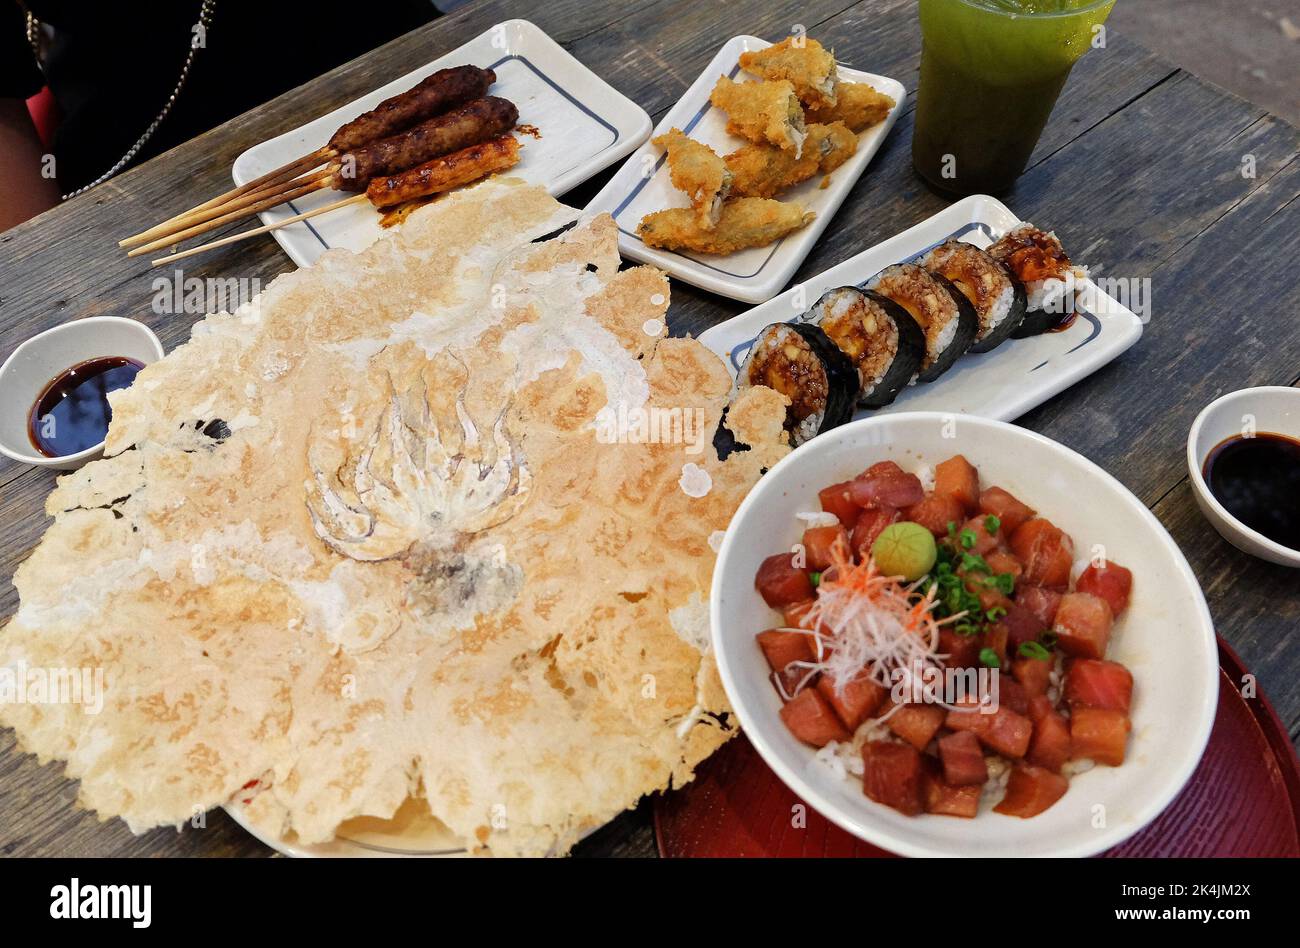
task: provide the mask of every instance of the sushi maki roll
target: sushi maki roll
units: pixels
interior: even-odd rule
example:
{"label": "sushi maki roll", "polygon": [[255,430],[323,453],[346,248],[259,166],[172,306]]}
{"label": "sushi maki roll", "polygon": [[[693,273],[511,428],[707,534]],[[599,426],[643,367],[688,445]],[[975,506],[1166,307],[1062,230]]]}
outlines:
{"label": "sushi maki roll", "polygon": [[899,305],[913,317],[924,332],[926,351],[916,380],[929,383],[942,375],[971,345],[979,329],[979,320],[972,305],[951,283],[941,276],[931,274],[917,264],[898,264],[887,268],[869,282],[867,288]]}
{"label": "sushi maki roll", "polygon": [[888,405],[916,374],[925,355],[925,339],[921,328],[907,311],[892,301],[872,291],[861,291],[854,287],[842,287],[826,292],[810,310],[808,316],[853,363],[858,373],[857,404],[865,408],[878,408]]}
{"label": "sushi maki roll", "polygon": [[949,240],[930,251],[919,263],[923,268],[946,279],[970,302],[977,316],[979,327],[970,351],[980,353],[992,350],[1012,335],[1022,322],[1026,313],[1027,295],[1023,284],[1012,278],[1004,265],[976,246],[957,240]]}
{"label": "sushi maki roll", "polygon": [[1073,312],[1073,299],[1067,300],[1087,277],[1086,268],[1072,264],[1061,243],[1054,233],[1041,231],[1032,224],[1024,223],[1011,230],[988,248],[989,255],[1004,264],[1013,277],[1023,284],[1027,296],[1025,316],[1020,325],[1012,334],[1012,338],[1023,338],[1052,330],[1067,320]]}
{"label": "sushi maki roll", "polygon": [[778,323],[767,326],[756,339],[738,375],[737,391],[750,386],[762,385],[773,389],[790,399],[784,426],[794,446],[802,444],[817,434],[847,422],[851,418],[858,389],[858,373],[850,359],[832,342],[821,328],[807,323]]}

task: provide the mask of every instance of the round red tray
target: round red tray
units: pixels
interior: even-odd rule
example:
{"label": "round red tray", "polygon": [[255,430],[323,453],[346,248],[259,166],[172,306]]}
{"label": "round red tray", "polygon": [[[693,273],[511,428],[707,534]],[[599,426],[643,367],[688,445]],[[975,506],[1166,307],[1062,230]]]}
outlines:
{"label": "round red tray", "polygon": [[[1221,684],[1217,716],[1206,753],[1185,789],[1161,815],[1142,831],[1102,855],[1114,857],[1300,857],[1300,764],[1285,729],[1262,692],[1247,700],[1237,691],[1246,673],[1237,655],[1220,640]],[[791,807],[800,801],[768,767],[742,734],[703,764],[691,785],[656,800],[655,821],[660,854],[669,857],[889,857],[893,854],[853,837],[808,807],[806,828],[791,828]]]}

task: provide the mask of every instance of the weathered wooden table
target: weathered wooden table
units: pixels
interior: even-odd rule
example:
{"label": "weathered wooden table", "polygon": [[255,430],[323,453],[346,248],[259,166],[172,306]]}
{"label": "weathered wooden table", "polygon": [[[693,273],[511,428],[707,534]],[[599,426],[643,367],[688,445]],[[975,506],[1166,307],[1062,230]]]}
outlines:
{"label": "weathered wooden table", "polygon": [[[1294,739],[1300,737],[1300,642],[1287,640],[1300,626],[1300,574],[1244,556],[1219,538],[1197,512],[1189,488],[1183,447],[1196,411],[1217,396],[1240,387],[1300,382],[1300,132],[1264,110],[1203,83],[1111,30],[1106,48],[1090,52],[1076,68],[1028,170],[1005,200],[1023,218],[1048,221],[1065,232],[1079,259],[1105,265],[1105,276],[1152,279],[1153,315],[1140,344],[1112,364],[1019,420],[1097,461],[1149,505],[1182,546],[1205,590],[1219,632],[1257,674]],[[150,323],[169,349],[186,339],[195,316],[157,316],[150,309],[155,272],[117,250],[115,240],[228,187],[231,163],[243,149],[324,113],[462,44],[494,23],[525,14],[657,120],[703,69],[720,44],[737,33],[779,39],[800,23],[845,62],[916,85],[920,42],[914,0],[732,0],[723,4],[686,0],[555,0],[528,6],[502,0],[482,0],[242,116],[0,237],[0,355],[47,326],[90,314],[124,314]],[[13,732],[0,732],[0,853],[11,855],[268,855],[267,849],[218,812],[203,830],[160,830],[135,838],[119,820],[105,823],[73,807],[75,784],[16,751]],[[911,102],[907,111],[796,277],[800,281],[937,212],[946,202],[923,187],[910,169]],[[0,620],[14,613],[18,598],[9,580],[46,528],[43,505],[53,474],[0,461]],[[185,276],[271,279],[293,265],[267,237],[190,260]],[[644,801],[579,846],[580,855],[653,855],[651,807]],[[697,332],[744,309],[743,305],[674,283],[669,321],[674,333]],[[608,178],[608,171],[563,198],[582,207]]]}

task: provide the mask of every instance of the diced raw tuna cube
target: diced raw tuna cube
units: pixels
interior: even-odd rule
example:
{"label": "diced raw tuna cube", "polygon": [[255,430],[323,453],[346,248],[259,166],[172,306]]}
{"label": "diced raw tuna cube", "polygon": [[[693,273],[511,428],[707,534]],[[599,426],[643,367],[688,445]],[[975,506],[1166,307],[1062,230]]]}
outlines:
{"label": "diced raw tuna cube", "polygon": [[970,731],[987,747],[1008,757],[1021,758],[1027,752],[1032,732],[1032,722],[1026,717],[1000,705],[993,714],[983,714],[973,709],[962,709],[949,711],[944,722],[949,729],[956,731]]}
{"label": "diced raw tuna cube", "polygon": [[931,493],[902,510],[902,519],[920,524],[937,537],[941,538],[948,535],[948,526],[951,522],[957,528],[965,521],[965,511],[959,502],[952,498]]}
{"label": "diced raw tuna cube", "polygon": [[1111,561],[1099,566],[1091,563],[1080,576],[1076,584],[1076,591],[1090,593],[1106,600],[1110,606],[1114,616],[1120,615],[1127,606],[1130,598],[1132,583],[1132,573],[1127,569]]}
{"label": "diced raw tuna cube", "polygon": [[945,781],[935,768],[927,767],[922,776],[922,791],[926,813],[971,819],[977,815],[982,788],[977,784],[955,786]]}
{"label": "diced raw tuna cube", "polygon": [[841,694],[829,675],[822,675],[817,684],[817,688],[849,730],[854,731],[878,708],[888,695],[888,689],[864,676],[854,680],[845,685]]}
{"label": "diced raw tuna cube", "polygon": [[814,597],[814,588],[806,570],[795,564],[794,553],[780,553],[764,559],[756,575],[755,586],[769,606],[778,609]]}
{"label": "diced raw tuna cube", "polygon": [[1048,711],[1034,721],[1032,735],[1026,759],[1029,763],[1058,773],[1061,768],[1070,758],[1072,744],[1069,724],[1062,715],[1054,711]]}
{"label": "diced raw tuna cube", "polygon": [[860,561],[865,561],[870,554],[872,545],[885,528],[900,519],[899,511],[892,507],[882,507],[862,510],[856,521],[852,531],[851,546]]}
{"label": "diced raw tuna cube", "polygon": [[962,455],[957,455],[936,465],[934,493],[938,495],[950,497],[958,501],[966,512],[970,512],[976,509],[979,498],[979,481],[977,469]]}
{"label": "diced raw tuna cube", "polygon": [[850,549],[848,531],[841,525],[821,527],[811,527],[805,531],[802,540],[806,557],[806,567],[811,570],[823,571],[832,565],[832,548],[837,542],[843,544],[843,551],[847,555]]}
{"label": "diced raw tuna cube", "polygon": [[1010,544],[1012,552],[1024,565],[1023,581],[1028,584],[1063,590],[1068,587],[1073,560],[1073,543],[1067,535],[1048,520],[1041,518],[1035,518],[1024,523],[1011,535]]}
{"label": "diced raw tuna cube", "polygon": [[806,688],[785,704],[780,711],[781,717],[795,737],[819,749],[832,741],[848,741],[852,736],[819,691],[814,688]]}
{"label": "diced raw tuna cube", "polygon": [[943,768],[944,780],[949,784],[955,786],[984,783],[989,777],[982,749],[977,738],[973,733],[967,731],[948,734],[940,738],[938,742],[939,755]]}
{"label": "diced raw tuna cube", "polygon": [[785,695],[791,695],[812,673],[809,666],[795,663],[814,661],[815,650],[812,636],[803,633],[774,630],[759,633],[756,638],[774,674],[780,678],[782,690]]}
{"label": "diced raw tuna cube", "polygon": [[939,652],[948,656],[944,661],[946,666],[952,668],[972,668],[979,667],[980,639],[975,635],[962,635],[956,632],[949,625],[941,628],[939,638]]}
{"label": "diced raw tuna cube", "polygon": [[1050,677],[1054,662],[1052,658],[1036,658],[1020,656],[1012,660],[1012,675],[1021,684],[1029,698],[1045,694],[1050,682]]}
{"label": "diced raw tuna cube", "polygon": [[1039,639],[1048,626],[1041,621],[1036,614],[1012,600],[1005,607],[1007,613],[998,620],[997,625],[1004,627],[1007,631],[1009,653],[1015,655],[1021,644]]}
{"label": "diced raw tuna cube", "polygon": [[924,750],[942,725],[945,717],[944,709],[934,705],[909,704],[895,711],[888,720],[887,724],[891,731],[918,750]]}
{"label": "diced raw tuna cube", "polygon": [[908,815],[917,815],[923,811],[921,787],[923,772],[922,756],[913,746],[889,741],[871,741],[863,745],[864,772],[863,789],[868,798]]}
{"label": "diced raw tuna cube", "polygon": [[1056,708],[1052,701],[1044,694],[1030,697],[1029,712],[1028,717],[1035,723],[1046,715],[1057,712]]}
{"label": "diced raw tuna cube", "polygon": [[1074,657],[1099,659],[1104,657],[1109,639],[1113,621],[1110,607],[1106,600],[1092,594],[1075,592],[1064,595],[1055,617],[1053,629],[1057,636],[1057,644],[1064,653]]}
{"label": "diced raw tuna cube", "polygon": [[1028,715],[1030,697],[1024,687],[1010,675],[1000,671],[999,676],[999,702],[1001,706],[1021,715]]}
{"label": "diced raw tuna cube", "polygon": [[1080,706],[1105,710],[1114,710],[1128,714],[1131,704],[1133,681],[1132,674],[1122,664],[1112,661],[1089,659],[1076,659],[1071,663],[1066,675],[1064,690],[1065,697],[1072,707]]}
{"label": "diced raw tuna cube", "polygon": [[1017,586],[1023,573],[1023,564],[1011,553],[1001,549],[996,549],[985,555],[985,559],[993,575],[1010,574]]}
{"label": "diced raw tuna cube", "polygon": [[809,599],[786,606],[781,610],[786,625],[793,628],[812,629],[814,625],[809,617],[809,612],[816,603],[816,599]]}
{"label": "diced raw tuna cube", "polygon": [[[1000,529],[996,533],[990,534],[986,527],[987,516],[977,516],[966,520],[958,526],[958,533],[959,539],[967,530],[974,534],[974,544],[968,548],[963,544],[960,548],[965,552],[984,557],[1002,547],[1004,543],[1003,533]],[[938,494],[936,489],[936,496],[943,496]]]}
{"label": "diced raw tuna cube", "polygon": [[991,487],[981,492],[978,501],[978,510],[983,515],[993,515],[1000,519],[1000,531],[1009,537],[1023,524],[1035,516],[1035,511],[1021,502],[1008,492],[999,487]]}
{"label": "diced raw tuna cube", "polygon": [[1052,626],[1063,595],[1059,590],[1049,590],[1039,586],[1027,585],[1017,585],[1015,597],[1018,604],[1031,612],[1048,628]]}
{"label": "diced raw tuna cube", "polygon": [[918,476],[904,472],[892,462],[883,462],[874,466],[853,480],[850,487],[850,498],[861,507],[888,507],[901,508],[919,502],[925,494]]}
{"label": "diced raw tuna cube", "polygon": [[1003,800],[994,807],[995,811],[1002,814],[1024,818],[1036,816],[1050,807],[1064,795],[1068,788],[1068,781],[1065,777],[1044,768],[1026,764],[1016,764],[1008,778],[1007,792]]}
{"label": "diced raw tuna cube", "polygon": [[1131,725],[1127,715],[1119,711],[1078,707],[1071,710],[1070,726],[1072,759],[1092,759],[1098,763],[1119,767],[1124,760],[1129,732]]}
{"label": "diced raw tuna cube", "polygon": [[819,491],[819,499],[823,510],[833,514],[838,517],[842,525],[851,529],[856,520],[861,509],[851,498],[849,489],[851,485],[851,480],[833,485]]}

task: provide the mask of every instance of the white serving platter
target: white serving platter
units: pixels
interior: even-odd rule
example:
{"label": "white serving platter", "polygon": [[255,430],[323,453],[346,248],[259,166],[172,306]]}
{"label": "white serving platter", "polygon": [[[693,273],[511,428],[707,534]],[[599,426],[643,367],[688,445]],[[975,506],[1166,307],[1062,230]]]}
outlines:
{"label": "white serving platter", "polygon": [[[897,102],[884,122],[860,134],[857,150],[851,159],[831,174],[828,186],[822,189],[821,175],[779,194],[777,200],[800,203],[818,215],[810,224],[771,245],[724,255],[679,253],[647,247],[636,234],[637,225],[646,214],[669,207],[688,206],[688,200],[672,185],[662,150],[648,142],[639,148],[587,207],[587,211],[611,213],[619,227],[619,249],[623,256],[656,266],[683,281],[718,294],[751,303],[766,301],[782,289],[799,267],[879,148],[897,119],[906,95],[905,87],[895,80],[839,65],[839,76],[842,81],[865,82]],[[773,44],[753,36],[736,36],[723,45],[709,65],[654,130],[656,137],[676,127],[723,156],[746,143],[726,131],[726,114],[711,105],[708,97],[721,74],[739,81],[747,77],[738,67],[741,52],[764,49]]]}
{"label": "white serving platter", "polygon": [[[515,19],[495,25],[471,41],[375,91],[294,130],[250,148],[236,159],[231,175],[239,185],[323,146],[338,127],[439,69],[468,64],[494,69],[498,78],[489,93],[508,99],[518,106],[521,124],[536,126],[541,137],[521,136],[522,159],[509,173],[546,187],[552,195],[559,195],[627,155],[648,139],[652,123],[644,110],[610,86],[530,21]],[[273,231],[274,237],[298,266],[309,266],[328,248],[364,249],[382,233],[379,213],[367,205],[347,207]],[[273,224],[345,196],[325,189],[258,215],[265,224]]]}
{"label": "white serving platter", "polygon": [[[1076,305],[1077,316],[1067,329],[1023,339],[1010,339],[989,353],[964,355],[935,382],[907,386],[890,406],[873,410],[858,409],[855,418],[901,411],[927,410],[974,415],[1004,421],[1013,420],[1110,362],[1134,344],[1142,334],[1142,322],[1133,312],[1088,280],[1080,286],[1086,305]],[[976,195],[962,199],[932,217],[818,275],[767,302],[705,331],[698,339],[725,360],[734,377],[759,332],[770,323],[796,321],[828,288],[863,285],[887,266],[916,259],[941,242],[956,238],[983,248],[1022,221],[992,196]],[[1042,220],[1034,223],[1048,231],[1058,222]],[[1062,226],[1062,240],[1070,250],[1069,232]]]}

